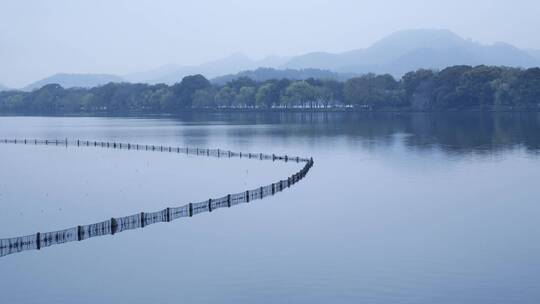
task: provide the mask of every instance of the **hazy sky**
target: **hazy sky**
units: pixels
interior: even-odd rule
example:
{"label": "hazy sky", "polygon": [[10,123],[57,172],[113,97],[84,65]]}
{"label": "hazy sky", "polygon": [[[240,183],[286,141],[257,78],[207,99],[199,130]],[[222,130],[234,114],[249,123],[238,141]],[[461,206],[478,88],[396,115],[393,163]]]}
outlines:
{"label": "hazy sky", "polygon": [[369,46],[378,39],[397,30],[416,28],[440,28],[449,29],[466,38],[485,43],[504,41],[523,48],[540,48],[540,35],[539,0],[407,0],[380,0],[376,1],[348,0],[199,0],[195,1],[171,0],[142,0],[138,1],[102,0],[83,1],[69,0],[0,0],[0,83],[13,87],[20,87],[38,79],[58,72],[83,73],[108,73],[123,74],[152,68],[168,63],[195,64],[240,52],[257,59],[271,54],[288,56],[313,51],[341,51]]}

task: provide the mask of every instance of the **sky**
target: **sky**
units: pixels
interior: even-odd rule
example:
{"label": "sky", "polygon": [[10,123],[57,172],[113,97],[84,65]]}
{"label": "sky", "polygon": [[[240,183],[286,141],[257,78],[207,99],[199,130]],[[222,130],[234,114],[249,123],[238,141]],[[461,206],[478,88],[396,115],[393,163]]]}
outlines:
{"label": "sky", "polygon": [[387,35],[399,30],[422,28],[448,29],[463,37],[486,44],[503,41],[519,47],[540,49],[540,17],[540,0],[454,0],[450,1],[430,0],[274,0],[270,1],[248,0],[131,0],[88,0],[0,0],[0,84],[17,88],[56,73],[108,73],[121,75],[151,69],[167,64],[194,65],[240,52],[258,60],[269,55],[289,56],[316,51],[337,52],[367,47]]}

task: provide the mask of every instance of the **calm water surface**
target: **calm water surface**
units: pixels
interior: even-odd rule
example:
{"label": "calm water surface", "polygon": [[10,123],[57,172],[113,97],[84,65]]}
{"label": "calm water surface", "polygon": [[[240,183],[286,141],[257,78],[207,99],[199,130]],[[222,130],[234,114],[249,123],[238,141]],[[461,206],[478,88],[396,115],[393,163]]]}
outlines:
{"label": "calm water surface", "polygon": [[[306,179],[291,189],[269,199],[166,224],[159,224],[140,230],[16,254],[0,258],[0,303],[419,303],[540,303],[540,186],[540,116],[536,114],[369,115],[323,114],[231,115],[198,115],[173,118],[0,117],[0,138],[67,138],[229,149],[239,151],[312,156],[316,164]],[[299,170],[299,164],[201,158],[157,153],[93,149],[0,145],[0,238],[61,229],[143,211],[153,211],[256,187],[287,176]]]}

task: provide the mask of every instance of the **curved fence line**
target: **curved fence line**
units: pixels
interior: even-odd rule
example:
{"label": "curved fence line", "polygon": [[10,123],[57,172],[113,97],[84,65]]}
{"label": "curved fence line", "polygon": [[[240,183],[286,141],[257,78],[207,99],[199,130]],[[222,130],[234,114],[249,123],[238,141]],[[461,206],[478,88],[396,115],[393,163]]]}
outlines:
{"label": "curved fence line", "polygon": [[145,151],[152,151],[223,158],[240,158],[305,163],[302,169],[286,179],[267,185],[233,194],[228,194],[222,197],[195,203],[191,203],[178,207],[171,207],[155,212],[143,212],[125,217],[113,218],[97,223],[74,227],[58,231],[41,233],[4,239],[0,239],[0,257],[29,250],[37,250],[54,245],[77,241],[82,241],[94,237],[116,234],[127,230],[131,230],[162,222],[168,222],[185,217],[189,217],[206,212],[211,212],[220,208],[229,208],[238,204],[247,203],[273,195],[286,189],[297,183],[305,177],[314,163],[312,158],[306,158],[270,155],[261,153],[249,153],[235,152],[217,149],[186,148],[111,142],[75,140],[1,139],[0,143],[7,144],[41,145],[91,147]]}

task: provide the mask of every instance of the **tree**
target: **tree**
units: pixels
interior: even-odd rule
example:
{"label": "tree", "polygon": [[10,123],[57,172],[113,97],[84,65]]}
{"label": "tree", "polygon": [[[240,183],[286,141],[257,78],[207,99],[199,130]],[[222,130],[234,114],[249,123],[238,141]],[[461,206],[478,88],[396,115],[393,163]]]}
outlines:
{"label": "tree", "polygon": [[173,109],[175,99],[172,91],[169,86],[163,84],[159,84],[154,86],[146,100],[145,107],[147,109],[151,112],[158,112],[160,111],[165,112],[169,109]]}
{"label": "tree", "polygon": [[342,103],[344,100],[343,90],[344,88],[343,83],[339,82],[335,80],[323,80],[320,95],[326,108],[329,104]]}
{"label": "tree", "polygon": [[495,97],[495,89],[492,83],[497,79],[499,79],[502,71],[498,68],[494,67],[478,66],[466,72],[461,76],[459,84],[456,90],[462,104],[468,107],[475,106],[484,106],[493,105]]}
{"label": "tree", "polygon": [[175,102],[173,110],[190,109],[193,103],[193,97],[194,93],[198,90],[202,90],[211,87],[210,82],[203,76],[201,75],[185,76],[181,82],[174,85],[172,89],[174,93]]}
{"label": "tree", "polygon": [[279,105],[309,107],[322,106],[328,107],[339,102],[374,109],[386,107],[396,109],[407,107],[414,110],[445,109],[467,109],[481,107],[506,107],[516,106],[522,108],[540,108],[540,68],[523,69],[502,67],[476,66],[452,66],[437,72],[429,70],[419,70],[405,74],[398,83],[391,75],[379,75],[369,74],[347,80],[345,83],[327,78],[309,78],[305,81],[292,81],[288,79],[275,79],[259,82],[243,77],[231,81],[226,85],[213,85],[201,75],[186,76],[181,82],[171,86],[165,84],[149,85],[145,84],[111,83],[89,89],[79,88],[65,89],[56,84],[47,85],[31,92],[11,91],[0,92],[0,113],[17,112],[39,113],[120,112],[175,113],[184,109],[223,107],[248,107],[271,108]]}
{"label": "tree", "polygon": [[215,99],[216,105],[223,107],[231,108],[236,97],[234,90],[227,86],[225,86],[215,95]]}
{"label": "tree", "polygon": [[433,89],[430,99],[432,99],[432,108],[455,108],[463,105],[462,101],[457,93],[457,89],[464,74],[473,69],[472,66],[460,65],[446,68],[438,73],[437,74],[434,80]]}
{"label": "tree", "polygon": [[275,99],[274,104],[286,104],[285,92],[291,83],[291,80],[287,79],[281,79],[274,82],[275,87],[272,96],[273,99]]}
{"label": "tree", "polygon": [[407,73],[403,76],[401,81],[401,85],[405,93],[406,98],[411,99],[418,88],[422,82],[428,81],[432,81],[434,77],[434,72],[431,70],[421,69],[416,71]]}
{"label": "tree", "polygon": [[[255,98],[257,107],[260,107],[271,108],[276,102],[277,104],[276,100],[279,101],[279,95],[279,91],[277,91],[277,87],[275,84],[271,83],[267,83],[261,86],[260,86],[256,94]],[[275,98],[276,93],[276,90],[277,92],[278,96],[278,98]]]}
{"label": "tree", "polygon": [[285,92],[285,97],[288,105],[299,105],[303,108],[309,102],[311,107],[313,106],[311,102],[315,101],[316,93],[314,87],[309,84],[305,81],[297,81],[289,85]]}
{"label": "tree", "polygon": [[494,106],[509,106],[513,104],[512,92],[512,88],[518,80],[518,77],[522,74],[522,70],[518,68],[501,68],[501,73],[500,77],[492,82],[492,86],[494,91]]}
{"label": "tree", "polygon": [[398,85],[397,81],[390,75],[380,75],[368,74],[360,77],[350,79],[345,84],[344,90],[345,98],[349,104],[358,105],[369,106],[373,108],[377,108],[385,105],[388,100],[395,95]]}
{"label": "tree", "polygon": [[530,68],[521,73],[513,84],[511,94],[515,104],[521,106],[533,106],[537,107],[540,106],[540,68]]}
{"label": "tree", "polygon": [[243,87],[254,87],[256,86],[256,82],[250,78],[246,77],[239,77],[239,78],[229,81],[226,85],[235,91],[235,93],[239,93],[240,89]]}
{"label": "tree", "polygon": [[30,106],[34,111],[50,113],[55,111],[58,101],[63,97],[64,93],[64,89],[60,85],[56,84],[49,84],[44,86],[39,89],[32,92],[26,98]]}
{"label": "tree", "polygon": [[244,107],[254,107],[255,105],[255,97],[256,89],[253,87],[242,87],[236,97],[235,102],[237,106]]}
{"label": "tree", "polygon": [[215,108],[216,106],[215,97],[216,93],[214,89],[215,88],[210,87],[210,88],[198,90],[194,93],[193,98],[193,107],[196,108]]}

